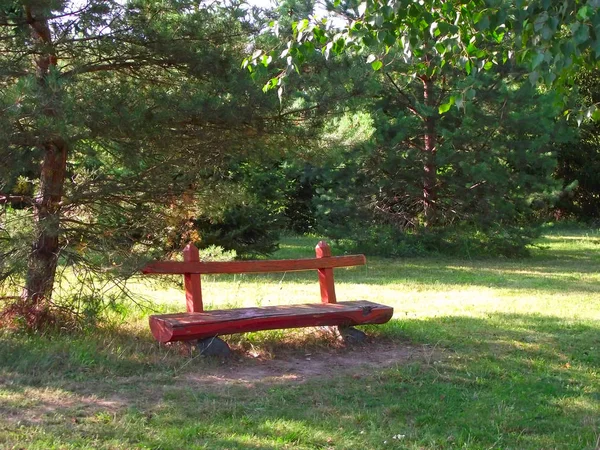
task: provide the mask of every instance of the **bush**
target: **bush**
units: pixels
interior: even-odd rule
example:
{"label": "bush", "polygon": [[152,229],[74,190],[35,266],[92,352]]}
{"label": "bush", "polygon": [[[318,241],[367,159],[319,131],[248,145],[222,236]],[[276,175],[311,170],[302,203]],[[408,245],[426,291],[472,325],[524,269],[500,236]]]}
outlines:
{"label": "bush", "polygon": [[195,220],[194,224],[201,238],[196,244],[199,248],[204,249],[214,246],[221,247],[226,250],[233,251],[239,256],[246,257],[265,256],[277,250],[280,231],[282,227],[280,223],[281,219],[273,214],[269,210],[258,205],[237,205],[228,209],[220,219],[200,218]]}
{"label": "bush", "polygon": [[488,257],[505,257],[510,258],[529,256],[529,247],[540,234],[540,230],[532,228],[508,227],[503,228],[498,226],[484,230],[473,227],[458,226],[432,229],[425,229],[401,231],[389,225],[382,225],[360,226],[356,225],[353,233],[344,236],[340,235],[330,236],[346,251],[357,252],[388,257],[410,257],[432,255],[447,255],[465,258]]}

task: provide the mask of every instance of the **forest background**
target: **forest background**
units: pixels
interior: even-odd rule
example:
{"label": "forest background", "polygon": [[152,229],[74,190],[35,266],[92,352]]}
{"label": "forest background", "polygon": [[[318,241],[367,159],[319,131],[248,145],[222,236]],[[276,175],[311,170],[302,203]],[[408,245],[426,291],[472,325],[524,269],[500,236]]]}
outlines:
{"label": "forest background", "polygon": [[[327,25],[313,17],[314,2],[290,0],[265,8],[234,2],[149,1],[21,2],[3,0],[0,4],[0,286],[5,319],[33,328],[55,321],[60,311],[71,317],[98,318],[107,306],[117,307],[128,289],[117,290],[148,260],[175,254],[190,240],[203,249],[205,257],[227,259],[269,256],[282,234],[316,234],[334,240],[341,249],[393,257],[452,254],[468,257],[524,257],[543,227],[560,220],[597,225],[600,214],[600,158],[597,121],[600,81],[594,59],[600,19],[596,2],[572,2],[574,10],[554,10],[550,2],[483,2],[491,13],[481,14],[480,2],[456,2],[451,11],[438,2],[420,2],[436,13],[427,15],[411,3],[404,17],[411,27],[404,40],[385,27],[398,17],[398,11],[378,9],[395,2],[335,2],[322,4],[319,10],[335,10],[337,20]],[[498,43],[459,40],[460,32],[440,19],[457,13],[472,19],[476,33],[490,36]],[[519,36],[529,29],[548,48],[514,56],[513,41],[504,42],[504,34]],[[521,31],[500,20],[514,10],[530,12]],[[78,289],[58,289],[65,274]],[[349,42],[363,29],[360,48]],[[335,30],[346,25],[346,35]]]}

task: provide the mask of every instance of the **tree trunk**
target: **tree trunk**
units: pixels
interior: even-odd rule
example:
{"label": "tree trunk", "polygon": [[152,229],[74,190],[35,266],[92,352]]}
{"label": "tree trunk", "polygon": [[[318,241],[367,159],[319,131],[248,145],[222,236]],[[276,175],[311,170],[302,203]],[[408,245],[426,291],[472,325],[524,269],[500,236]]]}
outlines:
{"label": "tree trunk", "polygon": [[44,145],[45,154],[41,169],[39,193],[35,200],[34,207],[34,218],[35,236],[28,262],[28,268],[25,287],[22,294],[23,299],[32,307],[39,308],[40,304],[51,299],[52,292],[58,259],[59,247],[60,217],[60,202],[62,197],[66,172],[67,146],[65,142],[58,138]]}
{"label": "tree trunk", "polygon": [[[435,225],[437,218],[437,194],[436,190],[437,178],[436,172],[437,170],[435,157],[436,155],[437,136],[436,129],[436,117],[433,115],[424,115],[424,143],[423,147],[424,151],[423,165],[423,208],[426,227]],[[425,105],[431,108],[435,107],[433,90],[434,84],[432,79],[426,76],[421,77],[424,86],[423,97]]]}
{"label": "tree trunk", "polygon": [[[28,261],[28,269],[24,287],[21,297],[23,301],[23,312],[27,315],[29,325],[37,329],[48,317],[46,313],[52,294],[59,254],[60,216],[60,204],[64,188],[68,147],[64,138],[57,134],[45,136],[39,146],[44,155],[40,171],[39,190],[34,202],[34,239]],[[57,59],[52,40],[48,19],[50,8],[42,2],[36,6],[25,6],[26,21],[30,27],[33,40],[39,51],[36,61],[36,75],[40,91],[40,99],[43,104],[42,114],[46,115],[51,121],[56,120],[60,110],[59,93],[51,87],[49,78],[57,69]]]}

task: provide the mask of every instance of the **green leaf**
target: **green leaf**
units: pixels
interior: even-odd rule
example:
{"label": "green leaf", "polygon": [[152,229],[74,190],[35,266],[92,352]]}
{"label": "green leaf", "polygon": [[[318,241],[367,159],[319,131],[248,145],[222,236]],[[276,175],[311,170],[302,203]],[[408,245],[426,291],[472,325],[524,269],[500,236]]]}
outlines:
{"label": "green leaf", "polygon": [[534,86],[537,85],[539,77],[539,73],[536,71],[534,71],[529,74],[529,79],[530,83]]}
{"label": "green leaf", "polygon": [[316,26],[313,30],[313,33],[318,42],[322,44],[326,42],[327,39],[325,33],[321,28],[317,27]]}
{"label": "green leaf", "polygon": [[597,38],[595,44],[594,42],[593,48],[595,52],[595,55],[597,59],[600,58],[600,39]]}
{"label": "green leaf", "polygon": [[496,32],[492,33],[492,36],[497,43],[501,43],[504,38],[505,34],[504,32]]}
{"label": "green leaf", "polygon": [[542,52],[538,52],[534,57],[532,61],[532,69],[536,69],[544,60],[544,55]]}
{"label": "green leaf", "polygon": [[299,32],[303,31],[308,27],[309,23],[308,19],[304,19],[298,23],[297,28],[297,32]]}
{"label": "green leaf", "polygon": [[387,46],[391,46],[396,42],[396,38],[394,34],[392,33],[387,33],[385,39],[384,38],[384,42]]}
{"label": "green leaf", "polygon": [[542,28],[541,34],[543,39],[546,40],[550,40],[554,33],[550,27],[546,25]]}
{"label": "green leaf", "polygon": [[548,13],[545,11],[536,17],[536,18],[534,22],[534,30],[535,32],[539,32],[544,26],[548,20]]}
{"label": "green leaf", "polygon": [[379,60],[378,60],[371,63],[371,67],[376,71],[380,70],[383,66],[383,62]]}
{"label": "green leaf", "polygon": [[345,43],[344,39],[340,38],[341,39],[336,40],[332,48],[332,51],[336,54],[338,55],[342,53],[345,47]]}
{"label": "green leaf", "polygon": [[588,17],[589,9],[587,5],[585,5],[579,9],[577,13],[577,17],[578,19],[583,21],[587,19]]}
{"label": "green leaf", "polygon": [[490,21],[489,16],[486,15],[482,17],[482,18],[476,25],[478,30],[481,31],[487,31],[490,25]]}
{"label": "green leaf", "polygon": [[581,44],[587,41],[587,40],[590,36],[589,31],[589,26],[585,24],[582,24],[578,29],[574,36],[575,43],[577,44]]}
{"label": "green leaf", "polygon": [[262,56],[261,61],[262,65],[266,67],[268,67],[268,66],[272,60],[272,58],[270,55],[266,55],[266,54]]}
{"label": "green leaf", "polygon": [[451,96],[448,101],[449,102],[440,105],[438,109],[439,114],[443,114],[447,112],[452,106],[455,102],[455,97],[453,96]]}
{"label": "green leaf", "polygon": [[493,62],[491,61],[487,61],[484,65],[484,69],[486,70],[490,70],[493,66]]}

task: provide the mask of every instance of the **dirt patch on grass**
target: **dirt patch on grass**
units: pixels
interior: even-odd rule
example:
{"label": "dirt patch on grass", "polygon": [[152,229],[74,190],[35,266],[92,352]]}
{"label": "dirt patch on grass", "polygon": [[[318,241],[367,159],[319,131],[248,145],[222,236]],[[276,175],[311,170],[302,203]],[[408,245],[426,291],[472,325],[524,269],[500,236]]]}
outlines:
{"label": "dirt patch on grass", "polygon": [[343,375],[356,377],[369,376],[375,370],[407,364],[418,361],[429,362],[439,357],[440,352],[436,349],[404,343],[391,343],[374,343],[338,348],[312,350],[307,352],[289,351],[281,351],[275,356],[249,352],[242,356],[238,355],[221,361],[220,366],[199,369],[197,373],[187,373],[181,376],[179,383],[196,383],[205,385],[238,384],[252,386],[256,384],[302,382],[315,378],[328,378]]}
{"label": "dirt patch on grass", "polygon": [[184,346],[179,358],[181,365],[170,373],[149,371],[146,375],[123,376],[104,380],[96,378],[86,381],[63,380],[57,379],[47,384],[41,383],[29,384],[26,379],[17,380],[10,377],[0,377],[0,429],[3,423],[10,426],[27,425],[78,423],[101,421],[132,407],[145,411],[160,407],[167,395],[190,388],[208,391],[216,391],[237,386],[248,387],[302,383],[316,379],[330,379],[340,376],[350,376],[357,379],[370,377],[377,370],[418,362],[429,364],[444,356],[439,349],[395,341],[377,341],[364,344],[345,345],[322,341],[318,344],[310,343],[304,346],[288,346],[280,342],[273,347],[245,348],[239,344],[234,344],[233,356],[225,359],[200,357],[195,353],[185,355]]}
{"label": "dirt patch on grass", "polygon": [[80,417],[86,417],[100,412],[109,413],[114,413],[126,405],[126,401],[116,396],[109,398],[100,398],[95,395],[79,395],[59,389],[52,389],[48,388],[38,389],[29,387],[9,394],[5,392],[0,401],[0,415],[3,421],[14,424],[23,425],[31,425],[40,424],[50,419],[57,421],[63,421],[67,418],[74,423],[77,423]]}

